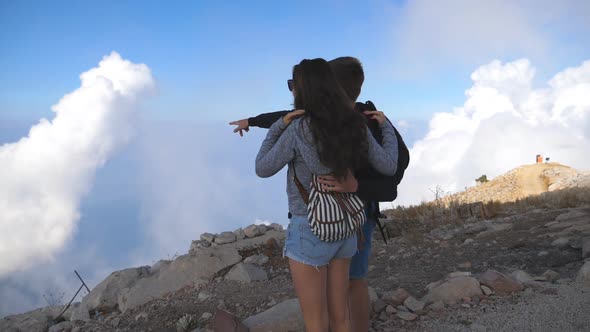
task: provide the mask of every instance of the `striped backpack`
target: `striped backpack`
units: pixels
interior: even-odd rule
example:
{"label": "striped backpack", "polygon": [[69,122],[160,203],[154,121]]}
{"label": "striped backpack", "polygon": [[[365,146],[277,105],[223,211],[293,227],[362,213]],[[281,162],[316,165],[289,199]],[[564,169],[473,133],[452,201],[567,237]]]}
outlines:
{"label": "striped backpack", "polygon": [[354,193],[341,193],[322,190],[317,175],[313,174],[309,194],[298,179],[293,168],[294,174],[294,181],[303,199],[307,206],[308,214],[308,218],[312,232],[322,241],[331,242],[342,240],[351,236],[356,232],[360,231],[362,226],[366,220],[366,216],[364,210],[364,204],[360,198]]}

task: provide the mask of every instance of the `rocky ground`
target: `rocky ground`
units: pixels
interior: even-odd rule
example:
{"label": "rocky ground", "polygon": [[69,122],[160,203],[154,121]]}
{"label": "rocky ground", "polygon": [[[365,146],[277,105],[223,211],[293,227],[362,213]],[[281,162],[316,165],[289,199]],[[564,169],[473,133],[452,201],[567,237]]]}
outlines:
{"label": "rocky ground", "polygon": [[[590,206],[573,209],[539,209],[516,215],[498,216],[491,220],[474,220],[429,228],[401,221],[390,222],[389,229],[406,229],[399,232],[389,231],[392,237],[386,245],[379,234],[375,235],[368,279],[372,289],[372,331],[543,331],[590,331],[590,261],[585,262],[583,257],[590,257]],[[160,261],[153,266],[115,272],[65,315],[67,320],[57,325],[47,320],[56,316],[60,308],[45,308],[32,313],[8,317],[0,322],[1,331],[59,331],[209,331],[215,310],[222,308],[247,321],[252,331],[302,331],[301,322],[295,297],[286,260],[282,258],[283,233],[277,225],[270,226],[256,226],[216,235],[206,234],[193,244],[190,254],[181,256],[174,261]]]}

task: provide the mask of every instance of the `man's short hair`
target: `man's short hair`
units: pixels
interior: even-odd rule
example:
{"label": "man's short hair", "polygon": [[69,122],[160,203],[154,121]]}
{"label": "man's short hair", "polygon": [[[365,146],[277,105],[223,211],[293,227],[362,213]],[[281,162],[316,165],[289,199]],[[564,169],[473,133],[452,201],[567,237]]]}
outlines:
{"label": "man's short hair", "polygon": [[346,56],[348,57],[342,57],[336,58],[328,62],[339,83],[352,101],[356,102],[357,98],[359,97],[364,80],[364,71],[361,62],[356,58]]}

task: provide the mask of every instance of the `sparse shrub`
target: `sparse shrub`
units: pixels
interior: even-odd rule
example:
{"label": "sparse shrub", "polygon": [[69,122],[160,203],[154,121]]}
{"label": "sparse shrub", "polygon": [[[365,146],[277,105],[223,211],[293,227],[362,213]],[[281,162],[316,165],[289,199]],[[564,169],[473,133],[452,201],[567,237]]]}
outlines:
{"label": "sparse shrub", "polygon": [[196,328],[197,324],[197,320],[195,316],[191,314],[186,314],[177,321],[176,326],[177,332],[180,332],[191,331]]}
{"label": "sparse shrub", "polygon": [[475,179],[476,183],[484,183],[488,182],[487,175],[483,174],[485,175],[480,176],[479,178]]}
{"label": "sparse shrub", "polygon": [[64,305],[64,302],[65,292],[56,292],[50,291],[45,294],[43,294],[43,297],[48,305],[51,306],[57,306]]}

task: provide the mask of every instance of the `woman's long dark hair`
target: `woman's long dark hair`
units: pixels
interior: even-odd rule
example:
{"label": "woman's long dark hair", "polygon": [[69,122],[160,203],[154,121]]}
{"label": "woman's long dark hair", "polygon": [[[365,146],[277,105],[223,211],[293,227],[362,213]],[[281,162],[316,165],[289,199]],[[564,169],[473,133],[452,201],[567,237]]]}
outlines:
{"label": "woman's long dark hair", "polygon": [[296,109],[302,109],[306,111],[305,115],[309,120],[310,130],[317,147],[320,160],[323,164],[333,170],[333,175],[340,179],[346,177],[348,169],[353,170],[363,167],[367,160],[368,144],[366,137],[366,122],[361,114],[354,110],[354,101],[351,101],[336,79],[329,64],[322,58],[310,60],[304,60],[294,67],[293,74],[295,100],[294,105]]}

